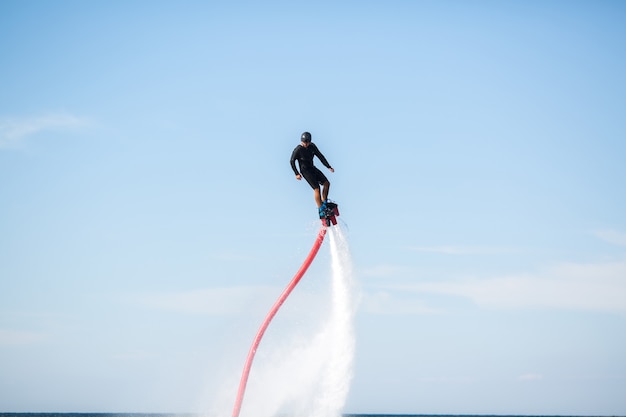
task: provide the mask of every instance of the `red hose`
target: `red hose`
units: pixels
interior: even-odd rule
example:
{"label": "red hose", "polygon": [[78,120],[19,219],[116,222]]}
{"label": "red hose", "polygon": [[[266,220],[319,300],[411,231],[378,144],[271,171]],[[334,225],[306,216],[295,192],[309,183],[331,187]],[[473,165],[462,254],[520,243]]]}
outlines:
{"label": "red hose", "polygon": [[307,257],[291,281],[277,300],[267,315],[258,331],[250,349],[245,363],[232,415],[232,417],[239,417],[241,407],[250,371],[255,354],[259,344],[267,328],[281,306],[298,283],[309,267],[317,254],[323,242],[327,230],[326,226],[322,226],[318,234],[315,242]]}

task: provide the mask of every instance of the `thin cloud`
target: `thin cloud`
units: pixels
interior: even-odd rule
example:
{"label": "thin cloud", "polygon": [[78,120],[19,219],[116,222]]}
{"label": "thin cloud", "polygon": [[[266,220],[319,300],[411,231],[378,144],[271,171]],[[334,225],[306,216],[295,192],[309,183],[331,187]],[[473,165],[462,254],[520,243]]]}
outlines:
{"label": "thin cloud", "polygon": [[423,246],[411,247],[410,249],[417,252],[428,253],[434,253],[450,255],[483,255],[505,253],[512,251],[509,249],[499,247],[479,246],[467,246],[445,245],[442,246]]}
{"label": "thin cloud", "polygon": [[214,315],[225,315],[236,314],[246,311],[246,307],[250,305],[251,301],[258,298],[267,299],[275,298],[280,293],[278,289],[268,286],[250,286],[246,287],[214,288],[202,289],[180,292],[142,295],[135,300],[140,304],[154,309],[187,314]]}
{"label": "thin cloud", "polygon": [[421,377],[417,379],[421,382],[432,383],[445,383],[462,384],[478,382],[479,379],[475,377],[461,376],[434,376],[432,377]]}
{"label": "thin cloud", "polygon": [[44,334],[38,333],[25,331],[21,331],[5,330],[0,329],[0,346],[19,346],[30,345],[38,343],[44,340],[45,338]]}
{"label": "thin cloud", "polygon": [[114,354],[113,359],[124,361],[141,361],[154,359],[159,356],[154,352],[143,350],[130,350],[120,353]]}
{"label": "thin cloud", "polygon": [[361,270],[360,275],[364,276],[377,277],[389,277],[394,276],[401,275],[407,272],[407,268],[400,266],[385,264],[381,264],[383,265],[378,265],[368,268]]}
{"label": "thin cloud", "polygon": [[626,233],[622,233],[614,230],[604,229],[606,230],[598,230],[594,232],[595,236],[609,243],[616,245],[622,246],[626,246]]}
{"label": "thin cloud", "polygon": [[396,289],[403,289],[417,292],[465,297],[482,307],[502,309],[551,308],[626,313],[626,262],[609,262],[605,263],[587,264],[564,263],[534,274],[507,276],[488,279],[469,279],[451,282],[422,283],[405,286],[397,286]]}
{"label": "thin cloud", "polygon": [[245,262],[258,260],[255,257],[250,255],[232,251],[221,251],[211,255],[211,258],[216,260],[228,262]]}
{"label": "thin cloud", "polygon": [[528,373],[520,375],[519,375],[516,380],[523,381],[537,381],[545,379],[543,378],[545,377],[541,374],[535,373]]}
{"label": "thin cloud", "polygon": [[372,314],[389,315],[413,315],[438,314],[442,313],[442,310],[429,307],[414,297],[400,297],[387,291],[377,291],[373,292],[363,292],[359,309],[364,312]]}
{"label": "thin cloud", "polygon": [[6,148],[18,145],[27,138],[42,132],[48,131],[71,130],[84,127],[89,124],[87,120],[67,113],[57,113],[33,117],[21,118],[10,117],[0,118],[0,148]]}

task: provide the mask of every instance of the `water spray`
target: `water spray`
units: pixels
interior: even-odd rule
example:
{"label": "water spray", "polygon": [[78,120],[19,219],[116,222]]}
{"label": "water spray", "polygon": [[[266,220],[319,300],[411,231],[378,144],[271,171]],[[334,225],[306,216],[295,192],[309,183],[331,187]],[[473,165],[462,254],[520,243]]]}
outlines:
{"label": "water spray", "polygon": [[309,414],[314,417],[338,417],[346,400],[351,379],[355,340],[353,328],[353,319],[355,310],[350,256],[346,238],[335,220],[339,213],[336,203],[328,203],[327,208],[320,216],[322,224],[313,246],[302,265],[272,307],[259,328],[248,353],[242,374],[233,410],[232,417],[239,417],[252,363],[261,340],[270,323],[280,308],[304,275],[315,258],[329,229],[331,238],[330,244],[332,265],[332,304],[331,313],[323,330],[319,335],[324,342],[320,345],[313,343],[312,350],[321,345],[327,353],[327,359],[321,364],[315,380],[319,391],[314,397]]}
{"label": "water spray", "polygon": [[239,417],[240,411],[250,371],[255,354],[259,344],[268,326],[282,305],[308,269],[318,252],[323,242],[327,231],[327,227],[322,226],[319,232],[312,248],[302,265],[270,310],[263,322],[256,335],[247,356],[239,386],[237,395],[232,415],[232,417]]}

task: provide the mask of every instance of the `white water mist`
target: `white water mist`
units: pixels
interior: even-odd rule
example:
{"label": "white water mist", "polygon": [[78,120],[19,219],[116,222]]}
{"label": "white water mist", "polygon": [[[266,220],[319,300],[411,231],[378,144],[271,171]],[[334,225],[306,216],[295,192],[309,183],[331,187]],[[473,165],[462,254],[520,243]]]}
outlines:
{"label": "white water mist", "polygon": [[330,228],[330,244],[332,268],[332,310],[328,325],[329,337],[328,341],[329,357],[321,383],[321,391],[314,408],[311,417],[340,417],[347,398],[353,374],[353,367],[355,347],[354,317],[356,310],[357,296],[353,276],[351,256],[346,236],[341,228],[339,226]]}
{"label": "white water mist", "polygon": [[[242,406],[241,417],[273,417],[286,415],[292,417],[340,417],[348,395],[353,373],[355,346],[354,318],[358,299],[352,269],[352,263],[347,238],[342,228],[338,225],[328,229],[331,262],[330,299],[318,311],[320,319],[317,329],[307,335],[300,333],[299,336],[271,334],[269,340],[260,342],[258,360],[252,367],[249,385]],[[267,332],[272,332],[271,324]]]}

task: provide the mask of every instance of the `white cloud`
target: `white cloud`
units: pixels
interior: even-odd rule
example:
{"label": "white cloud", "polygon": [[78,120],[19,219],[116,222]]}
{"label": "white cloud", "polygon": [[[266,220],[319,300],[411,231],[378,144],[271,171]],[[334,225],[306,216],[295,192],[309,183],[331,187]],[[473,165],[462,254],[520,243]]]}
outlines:
{"label": "white cloud", "polygon": [[365,276],[380,277],[388,277],[402,274],[407,272],[407,268],[399,266],[393,265],[379,265],[364,269],[360,271],[359,275]]}
{"label": "white cloud", "polygon": [[621,246],[626,246],[626,233],[622,233],[614,230],[599,230],[594,232],[594,235],[603,240],[609,243]]}
{"label": "white cloud", "polygon": [[460,384],[473,383],[478,381],[477,377],[459,376],[435,376],[433,377],[421,377],[417,379],[421,382],[432,383],[447,383]]}
{"label": "white cloud", "polygon": [[229,262],[244,262],[253,261],[257,259],[249,254],[243,254],[238,252],[232,251],[219,251],[210,255],[212,259]]}
{"label": "white cloud", "polygon": [[137,301],[141,304],[155,309],[188,314],[220,315],[235,314],[245,311],[247,306],[255,299],[271,299],[279,297],[280,290],[274,287],[266,286],[249,286],[247,287],[211,288],[172,293],[152,294],[140,296]]}
{"label": "white cloud", "polygon": [[443,246],[425,246],[411,247],[410,249],[418,252],[427,253],[434,253],[450,255],[483,255],[504,253],[511,252],[511,250],[506,248],[485,246],[467,246],[445,245]]}
{"label": "white cloud", "polygon": [[113,359],[124,361],[138,361],[149,360],[157,358],[158,354],[150,351],[142,350],[131,350],[113,355]]}
{"label": "white cloud", "polygon": [[362,294],[360,306],[360,310],[368,313],[377,314],[389,314],[393,315],[400,314],[440,314],[442,310],[432,308],[427,306],[422,302],[414,297],[399,297],[386,291],[378,291],[374,292],[366,292]]}
{"label": "white cloud", "polygon": [[626,262],[608,262],[606,263],[586,264],[566,263],[558,265],[535,274],[516,275],[485,279],[468,279],[450,282],[433,282],[399,286],[394,288],[424,293],[451,295],[469,298],[475,303],[483,307],[505,309],[528,308],[554,308],[601,311],[626,313]]}
{"label": "white cloud", "polygon": [[521,381],[538,381],[543,379],[544,378],[542,374],[534,373],[528,373],[517,376],[519,377],[516,378]]}
{"label": "white cloud", "polygon": [[17,145],[23,140],[28,137],[44,131],[59,130],[70,130],[86,126],[88,123],[86,120],[70,114],[64,113],[52,113],[50,114],[35,117],[19,118],[0,118],[0,148],[5,148]]}
{"label": "white cloud", "polygon": [[37,343],[45,339],[44,335],[39,333],[24,331],[18,331],[4,330],[0,329],[0,346],[17,346],[28,345],[32,344]]}

